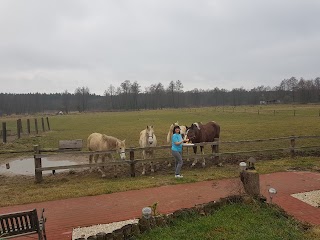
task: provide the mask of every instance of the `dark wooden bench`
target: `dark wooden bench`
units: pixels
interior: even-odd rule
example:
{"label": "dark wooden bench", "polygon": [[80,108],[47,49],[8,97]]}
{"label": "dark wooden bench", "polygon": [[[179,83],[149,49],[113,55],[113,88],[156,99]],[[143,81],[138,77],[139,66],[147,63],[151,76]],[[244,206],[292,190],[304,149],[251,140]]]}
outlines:
{"label": "dark wooden bench", "polygon": [[34,234],[38,234],[38,240],[46,240],[45,225],[46,220],[43,214],[45,209],[42,209],[41,217],[39,219],[38,217],[36,208],[32,210],[30,210],[5,214],[0,214],[0,239],[6,239],[21,236]]}

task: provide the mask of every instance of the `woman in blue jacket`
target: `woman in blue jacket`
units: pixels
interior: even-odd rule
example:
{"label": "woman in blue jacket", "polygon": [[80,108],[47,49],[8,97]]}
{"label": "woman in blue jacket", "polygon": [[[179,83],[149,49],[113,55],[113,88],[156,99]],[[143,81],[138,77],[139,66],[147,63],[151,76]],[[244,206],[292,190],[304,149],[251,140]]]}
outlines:
{"label": "woman in blue jacket", "polygon": [[175,126],[173,130],[172,141],[172,146],[171,148],[173,157],[175,158],[175,177],[178,178],[183,178],[183,177],[180,173],[182,165],[183,165],[182,154],[182,143],[189,141],[187,139],[183,140],[181,135],[180,132],[180,128],[179,126]]}

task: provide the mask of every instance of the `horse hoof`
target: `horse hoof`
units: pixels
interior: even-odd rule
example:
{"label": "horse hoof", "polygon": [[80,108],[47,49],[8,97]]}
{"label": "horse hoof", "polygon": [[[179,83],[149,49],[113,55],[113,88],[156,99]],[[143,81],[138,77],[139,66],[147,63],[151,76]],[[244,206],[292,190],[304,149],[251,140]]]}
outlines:
{"label": "horse hoof", "polygon": [[206,164],[204,163],[203,162],[202,167],[205,167]]}
{"label": "horse hoof", "polygon": [[151,169],[151,172],[154,173],[156,171],[153,169]]}
{"label": "horse hoof", "polygon": [[104,174],[103,173],[102,178],[106,178],[106,175]]}
{"label": "horse hoof", "polygon": [[142,172],[142,175],[145,175],[145,172]]}
{"label": "horse hoof", "polygon": [[221,167],[223,166],[223,163],[220,163],[216,166]]}

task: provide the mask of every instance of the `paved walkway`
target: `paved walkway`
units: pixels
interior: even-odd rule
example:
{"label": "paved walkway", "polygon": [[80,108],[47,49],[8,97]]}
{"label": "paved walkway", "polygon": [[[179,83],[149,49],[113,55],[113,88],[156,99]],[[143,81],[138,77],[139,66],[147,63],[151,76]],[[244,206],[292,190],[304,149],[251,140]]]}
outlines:
{"label": "paved walkway", "polygon": [[[0,208],[0,214],[36,208],[40,210],[45,207],[45,215],[47,219],[46,227],[48,240],[70,240],[72,236],[72,229],[81,226],[88,226],[125,220],[140,217],[141,209],[158,201],[158,209],[160,213],[169,213],[181,208],[188,208],[198,204],[204,203],[234,194],[238,194],[242,186],[239,179],[227,179],[225,180],[211,181],[158,187],[96,196],[92,196],[53,201]],[[320,190],[320,173],[302,172],[284,172],[270,174],[260,175],[261,193],[268,198],[268,190],[271,186],[278,191],[277,195],[273,198],[273,202],[279,205],[291,215],[300,220],[308,222],[315,225],[320,225],[320,208],[313,207],[290,196],[293,193],[305,192],[315,190]]]}

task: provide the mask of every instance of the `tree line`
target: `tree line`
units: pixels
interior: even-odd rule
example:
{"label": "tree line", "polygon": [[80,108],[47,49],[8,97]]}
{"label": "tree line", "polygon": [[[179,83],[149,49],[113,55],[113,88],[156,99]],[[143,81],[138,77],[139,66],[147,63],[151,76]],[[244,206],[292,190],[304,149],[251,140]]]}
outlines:
{"label": "tree line", "polygon": [[231,106],[265,104],[270,103],[320,103],[320,77],[308,80],[301,78],[290,77],[292,78],[282,80],[280,84],[276,87],[260,86],[247,90],[241,87],[228,90],[222,88],[206,89],[194,89],[190,91],[183,91],[184,86],[180,80],[170,82],[168,86],[165,86],[161,83],[153,84],[146,88],[143,92],[138,82],[133,82],[126,80],[118,86],[109,85],[102,96],[90,93],[90,89],[84,86],[76,88],[74,93],[69,93],[67,90],[61,93],[54,93],[50,94],[42,93],[15,94],[9,93],[0,93],[0,115],[7,114],[28,114],[51,111],[67,113],[71,111],[117,111],[147,109],[177,108],[184,107],[222,106],[227,105]]}

